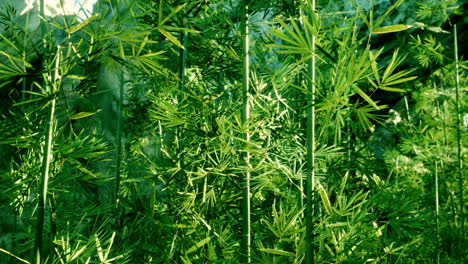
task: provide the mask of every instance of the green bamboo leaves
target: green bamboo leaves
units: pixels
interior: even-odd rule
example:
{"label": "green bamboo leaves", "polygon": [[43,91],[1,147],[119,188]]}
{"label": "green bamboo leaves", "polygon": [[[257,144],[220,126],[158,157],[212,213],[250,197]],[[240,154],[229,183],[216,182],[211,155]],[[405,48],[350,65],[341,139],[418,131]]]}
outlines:
{"label": "green bamboo leaves", "polygon": [[414,69],[410,69],[404,70],[394,73],[396,69],[404,60],[406,56],[398,57],[398,49],[394,51],[391,60],[389,64],[386,68],[383,75],[381,77],[379,71],[377,64],[377,59],[383,50],[383,48],[374,54],[371,50],[369,53],[370,61],[371,61],[372,71],[374,79],[367,77],[368,81],[374,88],[388,91],[397,92],[405,92],[405,90],[394,86],[399,85],[417,78],[417,76],[407,76],[416,70]]}
{"label": "green bamboo leaves", "polygon": [[34,68],[25,58],[23,52],[19,47],[3,34],[0,34],[1,39],[5,44],[1,43],[0,50],[0,88],[9,84],[17,82],[18,83],[22,80],[21,77],[23,77],[27,74],[27,70]]}
{"label": "green bamboo leaves", "polygon": [[165,9],[163,4],[164,0],[160,0],[159,5],[158,19],[158,23],[156,29],[158,31],[163,35],[171,42],[177,46],[182,49],[184,49],[184,48],[183,44],[169,31],[184,31],[188,32],[197,33],[198,31],[192,29],[176,27],[168,25],[167,26],[167,22],[183,9],[186,5],[187,4],[182,4],[171,10],[171,14],[164,16],[163,12]]}
{"label": "green bamboo leaves", "polygon": [[280,28],[272,28],[271,33],[275,36],[284,41],[284,44],[269,44],[268,46],[274,49],[279,53],[288,54],[297,54],[304,55],[302,59],[298,63],[310,60],[312,56],[316,56],[315,51],[315,47],[319,47],[319,49],[323,50],[313,38],[319,34],[320,26],[316,13],[310,16],[310,17],[300,14],[299,20],[303,22],[302,28],[294,18],[290,18],[288,21],[290,25],[287,24],[285,19],[281,18],[275,19],[280,26]]}

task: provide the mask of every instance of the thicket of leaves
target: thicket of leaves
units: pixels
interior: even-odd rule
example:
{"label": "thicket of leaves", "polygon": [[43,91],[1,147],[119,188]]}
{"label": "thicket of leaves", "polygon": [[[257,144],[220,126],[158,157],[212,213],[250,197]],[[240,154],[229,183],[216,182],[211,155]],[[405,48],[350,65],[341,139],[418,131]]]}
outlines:
{"label": "thicket of leaves", "polygon": [[[464,184],[464,171],[460,172],[457,142],[468,142],[459,114],[468,112],[465,57],[460,47],[459,87],[461,96],[457,99],[452,25],[465,11],[458,1],[397,1],[392,5],[384,1],[344,1],[317,1],[318,12],[311,12],[310,1],[250,1],[250,118],[243,124],[241,115],[242,101],[241,1],[201,0],[179,1],[98,1],[95,15],[79,22],[75,17],[37,18],[33,12],[28,20],[6,2],[2,2],[0,17],[0,192],[0,263],[32,263],[38,204],[48,131],[52,131],[52,150],[44,232],[42,263],[240,263],[242,230],[242,179],[248,170],[252,178],[251,201],[252,263],[303,263],[306,245],[305,236],[306,113],[308,92],[308,60],[316,55],[316,106],[317,128],[314,249],[316,263],[461,263],[466,256],[463,212],[459,208],[466,205],[460,194]],[[56,100],[55,117],[49,127],[50,108]],[[466,22],[459,20],[460,43],[466,39],[461,30]],[[312,34],[316,36],[316,54],[312,53]],[[246,151],[251,157],[247,167],[242,156]],[[466,154],[466,146],[461,145],[461,160]],[[252,135],[247,143],[242,135],[247,132]],[[47,26],[41,34],[40,21]]]}

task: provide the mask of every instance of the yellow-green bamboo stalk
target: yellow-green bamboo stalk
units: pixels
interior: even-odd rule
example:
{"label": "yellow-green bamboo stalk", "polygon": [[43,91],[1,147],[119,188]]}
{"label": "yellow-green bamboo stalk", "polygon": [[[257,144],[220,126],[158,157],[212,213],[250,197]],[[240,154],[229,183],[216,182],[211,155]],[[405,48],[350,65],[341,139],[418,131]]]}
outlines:
{"label": "yellow-green bamboo stalk", "polygon": [[[248,96],[249,90],[249,74],[250,70],[249,59],[249,17],[247,0],[243,1],[242,31],[243,41],[242,39],[243,65],[242,71],[243,79],[243,101],[242,114],[241,118],[244,125],[246,124],[249,118],[250,112]],[[247,169],[245,173],[242,185],[243,194],[242,211],[243,219],[242,228],[243,226],[242,235],[242,249],[243,263],[251,263],[251,242],[250,195],[250,171]],[[247,168],[249,167],[250,159],[247,143],[245,143],[245,147],[243,155],[244,161]],[[245,132],[243,136],[246,142],[250,141],[250,136],[248,132]]]}
{"label": "yellow-green bamboo stalk", "polygon": [[[307,152],[306,161],[307,166],[306,195],[306,250],[305,263],[310,264],[314,263],[314,248],[313,244],[314,236],[314,204],[313,206],[314,198],[315,165],[316,134],[315,136],[315,102],[316,86],[315,88],[316,66],[315,51],[316,35],[311,36],[312,44],[311,51],[312,57],[309,63],[309,67],[308,72],[310,80],[308,87],[309,97],[307,111],[307,129],[306,148]],[[316,8],[315,4],[315,0],[311,0],[311,12],[315,12]],[[316,15],[312,13],[310,16]]]}
{"label": "yellow-green bamboo stalk", "polygon": [[46,89],[53,97],[49,109],[49,119],[48,119],[45,142],[45,147],[43,154],[41,177],[39,185],[38,210],[35,242],[34,247],[34,258],[36,264],[40,264],[42,261],[43,252],[42,248],[43,242],[43,235],[45,212],[45,207],[47,203],[47,196],[50,173],[50,168],[52,160],[53,137],[55,129],[55,117],[56,99],[54,95],[58,88],[61,78],[59,74],[60,56],[60,46],[58,46],[55,64],[55,71],[53,83],[49,83],[49,81],[45,80]]}
{"label": "yellow-green bamboo stalk", "polygon": [[440,242],[439,223],[439,197],[438,178],[438,164],[436,159],[434,162],[435,187],[435,196],[436,216],[436,233],[437,237],[436,248],[437,254],[436,263],[439,264],[440,262]]}

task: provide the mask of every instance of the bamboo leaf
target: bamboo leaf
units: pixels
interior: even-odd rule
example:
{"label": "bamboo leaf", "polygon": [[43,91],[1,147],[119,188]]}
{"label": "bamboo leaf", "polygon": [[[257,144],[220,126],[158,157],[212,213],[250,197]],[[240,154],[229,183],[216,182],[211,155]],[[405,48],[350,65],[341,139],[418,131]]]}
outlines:
{"label": "bamboo leaf", "polygon": [[[404,70],[394,74],[390,76],[383,81],[384,84],[388,84],[390,82],[395,81],[402,78],[407,75],[413,72],[414,72],[414,68],[413,70]],[[416,76],[411,76],[407,78],[414,77],[418,77]]]}
{"label": "bamboo leaf", "polygon": [[90,116],[91,116],[97,113],[98,112],[79,112],[81,113],[77,113],[71,116],[70,115],[70,119],[74,120],[84,118]]}
{"label": "bamboo leaf", "polygon": [[174,44],[178,46],[179,48],[184,49],[183,45],[181,44],[177,38],[172,35],[172,34],[161,27],[157,27],[157,30],[162,34],[170,41]]}
{"label": "bamboo leaf", "polygon": [[381,110],[380,109],[376,103],[363,91],[355,84],[353,84],[352,87],[353,90],[357,93],[368,103],[377,110]]}
{"label": "bamboo leaf", "polygon": [[48,18],[45,18],[40,15],[39,14],[39,18],[45,22],[61,30],[62,30],[66,31],[66,29],[61,25],[57,23],[47,19]]}
{"label": "bamboo leaf", "polygon": [[332,208],[328,195],[326,191],[320,183],[319,183],[317,188],[319,192],[321,198],[324,205],[325,211],[330,215],[332,215]]}
{"label": "bamboo leaf", "polygon": [[389,86],[402,83],[405,82],[407,82],[413,80],[417,78],[417,76],[412,76],[410,77],[404,78],[393,81],[383,83],[384,86]]}
{"label": "bamboo leaf", "polygon": [[2,248],[0,248],[0,252],[2,252],[15,258],[20,261],[24,263],[30,264],[30,262],[19,257],[13,254],[8,251],[7,251]]}
{"label": "bamboo leaf", "polygon": [[[160,19],[159,22],[159,26],[162,26],[163,25],[171,18],[181,10],[185,7],[186,4],[181,4],[183,5],[180,5],[173,10],[172,10],[170,14],[163,19]],[[159,11],[162,12],[162,11],[163,10]]]}
{"label": "bamboo leaf", "polygon": [[172,31],[183,31],[193,33],[200,33],[200,31],[194,29],[181,27],[176,27],[167,25],[163,25],[164,29]]}
{"label": "bamboo leaf", "polygon": [[380,86],[379,88],[386,91],[397,92],[405,93],[406,91],[402,89],[398,88],[384,86]]}
{"label": "bamboo leaf", "polygon": [[386,82],[385,81],[389,76],[396,68],[401,62],[403,60],[398,58],[398,49],[396,49],[392,55],[392,58],[384,73],[382,78],[382,82]]}
{"label": "bamboo leaf", "polygon": [[377,62],[376,60],[377,58],[383,50],[383,48],[382,48],[375,54],[371,51],[369,51],[369,55],[371,63],[372,71],[373,69],[373,74],[375,78],[377,85],[380,86],[380,78],[379,71],[377,66]]}
{"label": "bamboo leaf", "polygon": [[377,19],[374,25],[374,26],[378,26],[383,23],[383,22],[391,13],[392,12],[401,5],[404,1],[405,0],[396,0],[398,1],[394,3],[379,19]]}
{"label": "bamboo leaf", "polygon": [[70,29],[65,30],[70,34],[73,34],[80,30],[93,21],[98,17],[99,17],[100,13],[93,15],[89,17],[77,25]]}
{"label": "bamboo leaf", "polygon": [[21,52],[19,48],[14,44],[6,37],[2,34],[0,32],[0,37],[8,44],[17,52],[19,53]]}
{"label": "bamboo leaf", "polygon": [[259,250],[266,253],[276,255],[284,256],[295,257],[295,253],[283,250],[278,249],[264,248],[260,248]]}
{"label": "bamboo leaf", "polygon": [[206,238],[200,241],[196,244],[187,250],[186,254],[189,254],[194,252],[199,249],[199,248],[204,246],[206,244],[211,240],[211,237],[206,237]]}
{"label": "bamboo leaf", "polygon": [[381,34],[392,33],[406,30],[413,27],[414,26],[410,25],[396,24],[398,25],[383,26],[385,27],[376,28],[372,30],[372,33],[377,34]]}

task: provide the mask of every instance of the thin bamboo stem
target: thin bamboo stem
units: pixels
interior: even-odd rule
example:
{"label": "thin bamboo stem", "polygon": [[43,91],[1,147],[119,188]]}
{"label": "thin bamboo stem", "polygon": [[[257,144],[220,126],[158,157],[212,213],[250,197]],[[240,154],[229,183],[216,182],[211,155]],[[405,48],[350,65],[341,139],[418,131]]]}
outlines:
{"label": "thin bamboo stem", "polygon": [[[247,123],[250,115],[250,107],[248,98],[250,77],[249,79],[250,66],[249,61],[249,14],[247,0],[244,0],[242,8],[243,9],[242,24],[242,34],[243,38],[242,43],[243,51],[243,66],[242,70],[243,80],[243,101],[242,114],[241,118],[244,125]],[[242,249],[243,263],[251,263],[251,214],[250,209],[251,205],[250,177],[251,177],[249,169],[247,169],[243,181],[242,189],[243,191],[242,209],[243,221]],[[250,155],[247,144],[245,143],[245,148],[243,154],[244,161],[247,168],[250,168]],[[246,131],[243,136],[246,142],[250,140],[250,134]]]}
{"label": "thin bamboo stem", "polygon": [[[308,86],[309,90],[309,106],[307,109],[307,137],[306,141],[307,147],[307,165],[306,208],[306,255],[305,260],[306,264],[310,264],[314,263],[314,213],[314,193],[315,171],[315,152],[316,146],[315,123],[316,119],[315,112],[315,101],[316,89],[315,85],[316,71],[315,46],[316,40],[316,36],[312,34],[312,57],[309,64],[310,85]],[[311,0],[311,9],[314,13],[316,9],[315,0]],[[317,14],[309,14],[313,16]]]}
{"label": "thin bamboo stem", "polygon": [[38,209],[37,224],[34,248],[34,263],[39,264],[42,262],[43,250],[43,235],[45,212],[45,207],[47,203],[47,196],[50,174],[50,168],[52,160],[53,136],[54,135],[56,99],[54,94],[60,79],[59,73],[60,57],[60,46],[57,47],[57,55],[55,63],[55,72],[54,83],[50,84],[45,80],[47,91],[54,96],[53,97],[49,110],[49,119],[47,125],[47,133],[45,141],[45,148],[43,156],[41,177],[39,186]]}
{"label": "thin bamboo stem", "polygon": [[439,251],[440,244],[440,240],[439,221],[439,195],[438,176],[438,165],[437,160],[434,160],[434,164],[435,186],[435,196],[436,216],[436,233],[437,237],[436,248],[437,254],[436,263],[439,264],[440,262],[440,249]]}
{"label": "thin bamboo stem", "polygon": [[121,171],[122,149],[122,140],[121,138],[122,134],[121,129],[122,131],[122,105],[124,93],[124,71],[123,68],[120,74],[119,96],[118,100],[117,133],[116,143],[117,147],[116,160],[116,168],[115,199],[115,221],[120,217],[119,215],[120,193]]}
{"label": "thin bamboo stem", "polygon": [[180,58],[179,65],[179,70],[180,86],[180,90],[184,92],[187,77],[186,72],[187,64],[188,50],[188,32],[184,31],[181,36],[181,41],[184,48],[180,49],[179,60]]}
{"label": "thin bamboo stem", "polygon": [[464,226],[464,210],[463,173],[463,159],[461,153],[462,146],[461,139],[461,121],[460,98],[460,92],[459,85],[460,87],[459,68],[458,52],[457,35],[457,26],[455,23],[454,28],[454,41],[455,63],[455,67],[456,89],[456,102],[457,116],[456,120],[457,142],[457,148],[458,172],[459,180],[458,178],[459,192],[460,213],[459,219],[460,237],[460,241],[459,245],[462,246],[465,235]]}
{"label": "thin bamboo stem", "polygon": [[409,107],[408,100],[406,95],[404,95],[405,108],[406,108],[407,115],[408,121],[411,121],[411,117]]}

